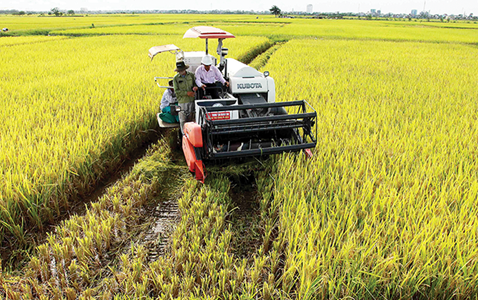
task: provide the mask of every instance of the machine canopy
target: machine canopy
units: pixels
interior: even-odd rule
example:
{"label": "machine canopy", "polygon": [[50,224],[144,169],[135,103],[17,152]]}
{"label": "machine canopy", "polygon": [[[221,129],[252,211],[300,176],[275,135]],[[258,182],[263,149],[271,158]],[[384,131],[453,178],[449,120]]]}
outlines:
{"label": "machine canopy", "polygon": [[169,45],[155,46],[149,49],[149,54],[148,54],[151,59],[151,61],[154,57],[156,55],[160,53],[168,51],[171,52],[175,53],[180,50],[180,48],[172,44],[167,44]]}
{"label": "machine canopy", "polygon": [[236,37],[232,34],[223,30],[214,27],[206,26],[197,26],[190,29],[184,34],[183,38],[197,38],[208,39],[210,38],[215,39],[219,39],[234,38]]}

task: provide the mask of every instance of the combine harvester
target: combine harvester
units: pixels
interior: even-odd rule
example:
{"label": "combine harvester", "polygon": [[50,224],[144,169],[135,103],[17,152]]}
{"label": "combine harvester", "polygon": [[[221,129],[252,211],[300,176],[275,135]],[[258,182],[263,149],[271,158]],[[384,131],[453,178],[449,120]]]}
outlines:
{"label": "combine harvester", "polygon": [[[195,122],[189,122],[184,125],[184,134],[182,138],[182,148],[190,171],[194,173],[197,180],[204,182],[206,175],[204,161],[213,161],[274,154],[303,150],[311,158],[310,148],[316,147],[317,131],[313,134],[312,129],[316,121],[316,112],[305,100],[275,103],[275,83],[267,71],[262,73],[253,68],[234,59],[225,57],[229,50],[222,47],[224,38],[236,38],[232,34],[214,27],[200,26],[189,29],[182,38],[201,38],[206,40],[206,51],[184,52],[174,45],[154,46],[149,51],[149,55],[152,61],[154,56],[162,52],[170,52],[176,55],[176,62],[183,61],[190,66],[188,71],[193,72],[200,66],[202,57],[208,54],[208,39],[218,39],[217,53],[220,58],[218,67],[225,79],[230,83],[228,88],[223,87],[219,92],[219,99],[204,98],[200,100],[196,91],[195,110]],[[158,113],[158,123],[162,128],[179,127],[179,123],[171,124],[165,123],[160,119]],[[159,84],[158,79],[169,79],[173,77],[154,77],[159,87],[168,88]],[[214,65],[218,64],[216,58],[212,57]],[[179,111],[179,106],[172,110]]]}

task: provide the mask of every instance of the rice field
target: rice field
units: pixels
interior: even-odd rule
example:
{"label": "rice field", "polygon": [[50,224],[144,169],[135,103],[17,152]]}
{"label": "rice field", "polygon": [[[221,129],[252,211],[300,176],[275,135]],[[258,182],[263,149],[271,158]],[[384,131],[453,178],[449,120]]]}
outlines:
{"label": "rice field", "polygon": [[[462,43],[473,44],[478,41],[478,24],[472,23],[451,23],[425,22],[420,23],[404,21],[375,21],[353,20],[309,20],[291,19],[289,23],[275,22],[268,22],[263,17],[255,23],[237,21],[233,22],[224,22],[205,20],[204,25],[218,27],[238,35],[266,36],[274,40],[282,40],[300,38],[348,39],[404,41],[450,43]],[[166,24],[165,26],[149,25],[118,26],[57,30],[51,31],[51,35],[95,35],[118,34],[181,34],[189,28],[190,24]]]}
{"label": "rice field", "polygon": [[[50,32],[51,35],[81,36],[100,35],[126,35],[130,34],[141,35],[183,35],[192,25],[185,23],[183,24],[149,25],[114,26],[106,27],[84,28],[78,29],[56,30]],[[241,36],[266,36],[271,35],[281,29],[286,24],[276,23],[261,23],[260,26],[252,23],[233,22],[205,22],[200,25],[217,27],[230,32],[235,32],[236,35]]]}
{"label": "rice field", "polygon": [[[2,28],[7,27],[9,32],[20,33],[36,32],[38,30],[44,31],[79,28],[83,28],[116,26],[126,26],[146,24],[153,25],[165,25],[174,23],[211,22],[217,22],[218,18],[217,15],[209,14],[205,14],[189,15],[185,14],[179,15],[162,14],[158,15],[130,14],[102,15],[94,15],[82,14],[78,13],[75,15],[66,17],[42,16],[33,15],[31,16],[18,16],[0,15],[0,25]],[[288,23],[288,20],[279,20],[273,16],[237,15],[227,15],[218,19],[228,22],[273,22]]]}
{"label": "rice field", "polygon": [[[149,38],[138,36],[85,37],[80,40],[52,38],[50,42],[12,46],[4,50],[0,59],[2,81],[0,87],[3,92],[0,98],[4,108],[1,113],[0,133],[2,137],[0,141],[1,162],[0,179],[0,207],[3,220],[0,227],[0,237],[7,231],[23,242],[24,227],[35,226],[41,228],[46,221],[55,219],[62,208],[68,207],[70,195],[87,192],[96,179],[106,174],[110,167],[114,167],[127,152],[139,142],[147,130],[154,127],[155,113],[158,108],[161,95],[154,84],[153,76],[174,76],[174,60],[170,54],[161,55],[152,63],[147,55],[147,50],[154,45],[173,43],[186,50],[204,47],[202,41],[196,40],[187,43],[179,36]],[[247,59],[249,53],[269,43],[266,38],[239,38],[228,43],[233,49],[230,54]],[[33,36],[32,43],[39,38]],[[18,38],[9,36],[8,40]]]}
{"label": "rice field", "polygon": [[[444,298],[469,299],[478,297],[477,204],[478,189],[477,140],[477,26],[472,23],[342,20],[282,20],[269,16],[222,16],[219,23],[212,14],[196,17],[197,25],[211,25],[234,33],[238,38],[226,41],[230,56],[245,61],[275,78],[277,101],[306,99],[317,112],[318,143],[311,160],[300,154],[284,154],[251,164],[214,168],[204,185],[194,181],[165,138],[156,143],[131,172],[88,206],[88,211],[57,224],[45,240],[34,247],[16,270],[10,261],[2,261],[0,296],[10,299],[56,298],[75,299],[344,299],[431,299]],[[3,238],[14,238],[13,246],[31,242],[28,232],[54,222],[60,211],[74,204],[76,195],[88,189],[142,141],[145,132],[155,128],[155,118],[161,94],[152,80],[153,76],[174,75],[174,60],[170,54],[160,54],[151,63],[146,52],[151,46],[172,43],[186,50],[203,50],[203,41],[181,38],[183,32],[194,25],[184,15],[130,16],[94,16],[109,26],[88,27],[89,20],[78,26],[51,17],[53,24],[35,23],[30,16],[22,29],[54,28],[55,37],[0,37],[0,85],[2,106],[0,128],[0,220]],[[141,237],[150,226],[147,212],[161,206],[166,199],[177,203],[180,216],[161,256],[156,253],[166,237],[147,243]],[[18,25],[21,18],[0,17]]]}
{"label": "rice field", "polygon": [[388,22],[380,21],[340,20],[319,20],[311,25],[302,20],[298,20],[290,25],[285,26],[278,32],[280,36],[292,37],[306,37],[336,39],[356,39],[375,40],[404,41],[453,43],[476,43],[478,36],[478,24],[469,24],[470,28],[449,28],[445,26],[421,26],[423,27],[414,26],[414,22],[403,21],[399,22],[392,21]]}
{"label": "rice field", "polygon": [[1,39],[0,40],[0,47],[15,46],[13,45],[31,44],[45,42],[49,41],[62,40],[67,38],[68,37],[55,36],[57,37],[49,36],[39,36],[31,37],[33,36],[29,36],[27,37],[5,37]]}
{"label": "rice field", "polygon": [[[476,84],[474,56],[478,54],[476,47],[467,45],[349,41],[293,40],[277,50],[264,68],[275,74],[277,90],[282,100],[307,99],[317,110],[318,145],[314,159],[308,162],[284,155],[276,164],[275,199],[281,206],[281,231],[286,233],[289,242],[286,252],[288,259],[284,272],[295,274],[300,282],[298,295],[301,299],[311,290],[325,298],[359,297],[368,298],[371,291],[386,298],[411,298],[417,296],[433,298],[450,297],[468,298],[476,295],[478,264],[476,215],[477,205],[478,168],[474,156],[477,151],[478,124],[476,118],[478,92],[473,88]],[[308,56],[315,58],[315,64],[307,64]],[[287,73],[281,71],[294,68],[297,72]],[[287,63],[281,57],[288,57]]]}

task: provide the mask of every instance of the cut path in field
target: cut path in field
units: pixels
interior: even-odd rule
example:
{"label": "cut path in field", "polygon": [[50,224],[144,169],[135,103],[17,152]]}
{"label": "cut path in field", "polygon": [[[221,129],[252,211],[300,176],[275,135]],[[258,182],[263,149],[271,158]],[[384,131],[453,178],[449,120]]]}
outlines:
{"label": "cut path in field", "polygon": [[261,215],[260,210],[259,197],[260,197],[255,180],[255,177],[253,172],[252,172],[229,177],[231,186],[229,195],[231,202],[232,209],[229,216],[229,221],[235,234],[233,239],[234,249],[234,254],[240,258],[250,258],[252,254],[256,253],[257,249],[261,246],[262,242],[259,225]]}
{"label": "cut path in field", "polygon": [[258,70],[265,66],[274,53],[288,41],[284,41],[282,42],[278,42],[273,45],[269,48],[260,54],[255,57],[248,65]]}
{"label": "cut path in field", "polygon": [[159,256],[164,255],[168,245],[171,241],[171,233],[175,230],[175,225],[180,218],[180,214],[178,206],[178,200],[182,195],[182,186],[185,179],[191,175],[187,172],[187,167],[183,159],[177,169],[171,169],[168,179],[163,184],[157,192],[156,197],[141,210],[141,216],[142,228],[134,238],[134,242],[145,247],[148,251],[148,262],[156,261]]}

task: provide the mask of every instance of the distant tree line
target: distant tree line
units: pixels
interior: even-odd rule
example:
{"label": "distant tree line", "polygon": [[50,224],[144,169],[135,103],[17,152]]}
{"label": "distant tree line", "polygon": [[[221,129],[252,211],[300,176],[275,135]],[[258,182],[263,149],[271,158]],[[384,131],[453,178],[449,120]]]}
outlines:
{"label": "distant tree line", "polygon": [[[42,15],[45,13],[43,12],[39,12],[27,11],[29,12],[14,10],[0,10],[0,14],[22,15],[27,15],[38,14]],[[68,15],[74,15],[75,13],[75,11],[73,10],[69,10],[65,13],[61,11],[60,10],[58,7],[56,7],[52,9],[46,14],[51,15],[59,16]]]}
{"label": "distant tree line", "polygon": [[[56,16],[60,16],[64,15],[64,13],[60,11],[61,10],[57,7],[56,7],[52,9],[51,10],[48,14],[50,15],[52,14]],[[73,15],[75,14],[74,10],[68,10],[66,14],[69,15]]]}
{"label": "distant tree line", "polygon": [[33,12],[29,12],[14,10],[0,10],[0,14],[5,14],[20,15],[24,15],[28,14],[29,15],[33,14]]}
{"label": "distant tree line", "polygon": [[17,10],[0,10],[0,14],[16,14],[20,11]]}
{"label": "distant tree line", "polygon": [[[290,12],[283,12],[277,5],[273,5],[269,10],[263,11],[237,10],[210,10],[206,11],[192,10],[187,9],[183,10],[137,10],[133,11],[129,10],[108,10],[88,11],[88,14],[176,14],[253,14],[258,15],[273,14],[277,17],[286,17],[291,18],[298,17],[311,18],[330,19],[355,18],[369,20],[381,20],[385,19],[404,20],[412,21],[413,20],[428,20],[432,19],[450,22],[450,20],[469,20],[478,21],[478,17],[471,14],[466,15],[462,14],[456,15],[438,14],[432,15],[428,12],[421,12],[415,16],[408,14],[395,14],[393,13],[381,14],[366,12],[368,13],[334,12],[320,12],[308,13],[300,11]],[[5,10],[0,10],[0,14],[26,15],[38,14],[42,16],[46,14],[50,16],[75,16],[75,10],[61,11],[57,6],[49,11],[33,11]]]}

